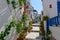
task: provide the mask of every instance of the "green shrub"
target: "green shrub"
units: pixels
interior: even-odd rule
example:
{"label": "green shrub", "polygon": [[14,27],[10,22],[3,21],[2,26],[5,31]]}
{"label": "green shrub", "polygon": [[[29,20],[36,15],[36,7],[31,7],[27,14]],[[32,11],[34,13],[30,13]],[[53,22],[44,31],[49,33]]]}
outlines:
{"label": "green shrub", "polygon": [[11,21],[13,22],[10,22],[10,24],[5,26],[6,28],[4,32],[1,32],[0,36],[0,40],[6,40],[4,39],[10,32],[11,28],[15,26],[16,22],[15,24],[15,21]]}
{"label": "green shrub", "polygon": [[45,36],[44,24],[44,22],[42,20],[40,23],[40,32],[42,33],[39,33],[43,36]]}
{"label": "green shrub", "polygon": [[16,8],[16,4],[15,0],[14,0],[11,2],[14,9]]}
{"label": "green shrub", "polygon": [[27,31],[28,27],[23,27],[24,31]]}
{"label": "green shrub", "polygon": [[20,38],[24,39],[25,37],[25,35],[22,31],[19,36],[19,38]]}
{"label": "green shrub", "polygon": [[16,25],[16,30],[17,32],[21,32],[23,29],[22,25],[22,21],[18,21]]}
{"label": "green shrub", "polygon": [[49,17],[47,16],[43,16],[43,19],[44,21],[49,19]]}
{"label": "green shrub", "polygon": [[19,5],[22,6],[22,0],[18,0]]}

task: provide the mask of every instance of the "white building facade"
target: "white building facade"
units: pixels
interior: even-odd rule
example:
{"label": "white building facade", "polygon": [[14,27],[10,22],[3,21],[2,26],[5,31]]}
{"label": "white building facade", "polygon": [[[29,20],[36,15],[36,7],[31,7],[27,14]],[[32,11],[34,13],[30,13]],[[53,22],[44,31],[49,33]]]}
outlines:
{"label": "white building facade", "polygon": [[[60,31],[60,29],[58,25],[60,25],[60,0],[42,0],[43,8],[43,13],[44,15],[42,16],[48,16],[49,17],[49,21],[46,28],[50,29],[54,38],[57,40],[60,40],[60,35],[59,37],[60,33],[59,29]],[[57,26],[53,26],[53,25],[55,25]],[[52,26],[51,28],[51,24]]]}
{"label": "white building facade", "polygon": [[[11,2],[14,0],[10,0],[10,3],[8,5],[7,0],[0,0],[0,33],[5,30],[5,24],[9,24],[12,20],[12,17],[15,16],[16,18],[16,20],[20,19],[22,14],[20,13],[22,12],[23,11],[19,10],[19,8],[17,4],[15,10],[14,7],[13,9]],[[5,37],[5,40],[15,40],[16,35],[16,31],[15,28],[11,28],[10,33],[10,34]],[[19,0],[15,0],[16,2],[17,3],[18,1]],[[16,14],[17,15],[15,15],[15,14]],[[20,11],[21,11],[21,12],[20,12]]]}
{"label": "white building facade", "polygon": [[[43,9],[43,13],[45,17],[46,15],[50,17],[51,18],[59,15],[56,13],[58,13],[57,10],[57,0],[42,0]],[[50,7],[51,5],[51,9]]]}
{"label": "white building facade", "polygon": [[27,0],[27,5],[26,3],[27,9],[27,13],[28,19],[33,19],[33,9],[34,9],[30,2],[31,2],[31,0]]}

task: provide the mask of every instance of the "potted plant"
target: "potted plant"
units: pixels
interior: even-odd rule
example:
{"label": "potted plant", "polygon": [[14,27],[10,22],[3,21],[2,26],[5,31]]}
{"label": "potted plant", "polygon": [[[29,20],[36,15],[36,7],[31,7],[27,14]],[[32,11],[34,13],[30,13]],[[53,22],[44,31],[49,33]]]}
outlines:
{"label": "potted plant", "polygon": [[28,27],[28,32],[31,32],[32,27]]}
{"label": "potted plant", "polygon": [[16,25],[16,30],[19,34],[23,29],[22,24],[22,21],[18,21]]}
{"label": "potted plant", "polygon": [[25,7],[26,5],[26,0],[18,0],[19,6],[19,7],[21,10],[23,3]]}
{"label": "potted plant", "polygon": [[49,17],[47,16],[43,16],[43,21],[45,21],[49,19]]}
{"label": "potted plant", "polygon": [[26,36],[28,31],[28,27],[23,27],[23,32],[25,35]]}
{"label": "potted plant", "polygon": [[24,27],[24,32],[27,32],[28,28],[29,27]]}
{"label": "potted plant", "polygon": [[42,37],[42,39],[45,39],[45,34],[44,25],[44,21],[41,21],[40,24],[40,32],[39,32]]}
{"label": "potted plant", "polygon": [[32,21],[29,22],[28,32],[30,32],[32,28]]}
{"label": "potted plant", "polygon": [[18,40],[24,40],[25,39],[25,35],[22,31],[17,39]]}
{"label": "potted plant", "polygon": [[22,0],[18,0],[19,6],[22,6]]}
{"label": "potted plant", "polygon": [[32,21],[30,21],[29,24],[29,26],[32,26]]}
{"label": "potted plant", "polygon": [[52,35],[51,36],[51,31],[49,30],[46,34],[46,39],[49,40],[50,40],[50,39]]}

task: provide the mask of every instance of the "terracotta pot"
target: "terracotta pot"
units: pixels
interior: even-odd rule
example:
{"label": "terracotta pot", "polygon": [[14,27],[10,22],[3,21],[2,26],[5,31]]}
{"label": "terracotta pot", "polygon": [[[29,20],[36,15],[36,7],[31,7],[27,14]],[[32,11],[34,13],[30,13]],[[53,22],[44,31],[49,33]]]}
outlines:
{"label": "terracotta pot", "polygon": [[23,14],[26,14],[26,11],[24,11]]}
{"label": "terracotta pot", "polygon": [[17,38],[17,40],[23,40],[23,38]]}
{"label": "terracotta pot", "polygon": [[26,35],[25,36],[27,35],[27,31],[22,32]]}
{"label": "terracotta pot", "polygon": [[23,31],[26,33],[27,33],[27,30]]}
{"label": "terracotta pot", "polygon": [[26,10],[26,6],[24,6],[24,10]]}
{"label": "terracotta pot", "polygon": [[32,30],[28,30],[29,34],[31,31]]}

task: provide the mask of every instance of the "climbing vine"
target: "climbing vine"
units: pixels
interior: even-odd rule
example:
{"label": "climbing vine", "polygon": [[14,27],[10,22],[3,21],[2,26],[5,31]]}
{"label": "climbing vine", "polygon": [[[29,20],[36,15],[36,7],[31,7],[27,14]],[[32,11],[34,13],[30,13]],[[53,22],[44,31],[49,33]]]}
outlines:
{"label": "climbing vine", "polygon": [[4,39],[8,34],[9,36],[10,31],[12,27],[15,27],[16,23],[17,22],[14,21],[10,22],[10,24],[5,26],[6,28],[4,32],[2,31],[0,35],[0,40],[6,40]]}
{"label": "climbing vine", "polygon": [[18,0],[19,6],[22,6],[22,0]]}
{"label": "climbing vine", "polygon": [[16,25],[16,30],[18,33],[24,31],[21,29],[23,29],[22,25],[22,21],[18,21]]}
{"label": "climbing vine", "polygon": [[14,0],[10,3],[12,3],[12,7],[15,9],[16,8],[16,4],[15,0]]}

